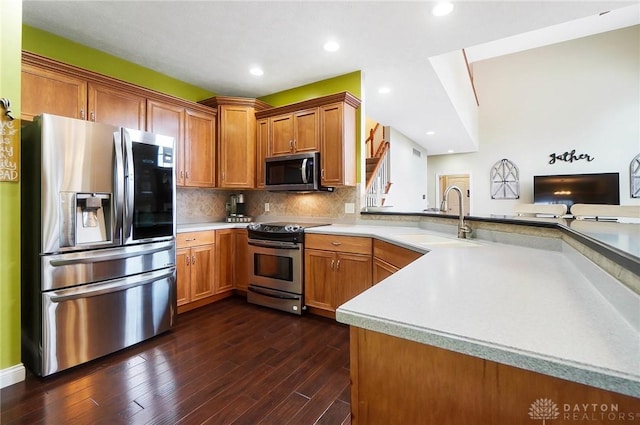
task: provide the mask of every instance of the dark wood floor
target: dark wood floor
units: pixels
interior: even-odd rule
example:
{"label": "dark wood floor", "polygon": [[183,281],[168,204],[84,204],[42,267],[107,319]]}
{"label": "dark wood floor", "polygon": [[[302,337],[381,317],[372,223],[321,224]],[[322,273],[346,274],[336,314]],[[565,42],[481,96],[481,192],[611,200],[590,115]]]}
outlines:
{"label": "dark wood floor", "polygon": [[17,424],[233,424],[254,425],[259,424],[296,425],[315,424],[338,425],[350,423],[348,328],[331,320],[308,315],[300,317],[247,304],[242,298],[231,298],[179,316],[177,326],[170,332],[106,357],[44,379],[28,374],[26,381],[1,390],[1,421],[2,425]]}

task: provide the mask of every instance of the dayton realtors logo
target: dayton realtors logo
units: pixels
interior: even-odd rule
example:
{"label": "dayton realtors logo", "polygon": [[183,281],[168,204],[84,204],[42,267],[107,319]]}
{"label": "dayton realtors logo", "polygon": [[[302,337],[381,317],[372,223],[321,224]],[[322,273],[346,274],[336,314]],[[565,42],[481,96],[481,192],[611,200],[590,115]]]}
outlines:
{"label": "dayton realtors logo", "polygon": [[562,412],[553,400],[546,398],[536,399],[530,406],[528,416],[533,420],[542,420],[543,425],[549,420],[561,419],[565,423],[569,421],[578,422],[613,423],[611,424],[633,421],[640,421],[640,412],[632,411],[620,411],[619,405],[615,403],[576,403],[572,404],[566,403],[562,404]]}
{"label": "dayton realtors logo", "polygon": [[552,400],[548,399],[539,399],[532,403],[529,409],[529,415],[531,419],[542,420],[543,425],[545,425],[547,420],[557,419],[560,413],[556,404]]}

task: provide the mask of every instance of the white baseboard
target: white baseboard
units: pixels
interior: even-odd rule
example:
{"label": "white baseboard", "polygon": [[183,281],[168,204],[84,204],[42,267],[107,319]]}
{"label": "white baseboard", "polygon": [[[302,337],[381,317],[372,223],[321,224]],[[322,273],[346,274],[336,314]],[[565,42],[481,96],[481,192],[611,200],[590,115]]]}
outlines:
{"label": "white baseboard", "polygon": [[4,388],[6,387],[25,380],[26,375],[26,371],[24,366],[22,363],[0,370],[0,388]]}

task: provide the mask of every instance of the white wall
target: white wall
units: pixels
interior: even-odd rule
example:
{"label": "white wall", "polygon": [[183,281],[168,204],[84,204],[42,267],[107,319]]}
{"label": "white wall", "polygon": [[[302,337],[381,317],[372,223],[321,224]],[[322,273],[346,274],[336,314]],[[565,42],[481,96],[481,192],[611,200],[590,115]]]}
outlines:
{"label": "white wall", "polygon": [[[629,165],[634,156],[640,153],[640,25],[619,30],[478,62],[473,65],[474,79],[479,97],[479,151],[475,153],[433,156],[428,158],[429,202],[434,205],[436,175],[466,170],[472,173],[471,184],[473,215],[512,214],[515,203],[533,203],[533,175],[620,172],[620,204],[640,204],[640,199],[629,198]],[[490,195],[490,170],[492,165],[503,158],[511,159],[520,170],[521,196],[519,200],[491,200]],[[560,154],[576,148],[576,154],[587,154],[595,159],[590,162],[583,160],[571,163],[557,162],[552,165],[548,163],[552,152]]]}
{"label": "white wall", "polygon": [[[391,165],[390,178],[393,184],[385,202],[385,206],[392,206],[394,210],[409,212],[420,212],[427,207],[427,200],[422,198],[427,194],[427,155],[425,149],[391,127],[389,136]],[[414,150],[419,152],[420,156],[414,155]]]}

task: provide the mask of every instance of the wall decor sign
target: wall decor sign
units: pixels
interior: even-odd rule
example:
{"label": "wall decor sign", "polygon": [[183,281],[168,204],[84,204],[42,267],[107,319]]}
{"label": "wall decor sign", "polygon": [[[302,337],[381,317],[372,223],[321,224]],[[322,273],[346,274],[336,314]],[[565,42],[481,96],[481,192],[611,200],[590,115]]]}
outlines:
{"label": "wall decor sign", "polygon": [[548,163],[551,164],[555,164],[557,161],[573,163],[573,162],[581,160],[585,160],[588,162],[592,162],[595,158],[587,154],[576,154],[576,150],[575,149],[562,153],[563,154],[552,153],[549,155],[550,159]]}
{"label": "wall decor sign", "polygon": [[630,164],[630,194],[632,198],[640,198],[640,153],[633,158]]}
{"label": "wall decor sign", "polygon": [[15,120],[11,114],[9,99],[3,98],[0,101],[0,105],[3,111],[0,111],[0,182],[18,182],[20,170],[19,167],[20,162],[19,157],[20,133],[18,120]]}
{"label": "wall decor sign", "polygon": [[517,166],[511,161],[507,159],[502,159],[494,164],[491,170],[490,176],[491,180],[491,199],[519,199],[519,171]]}

